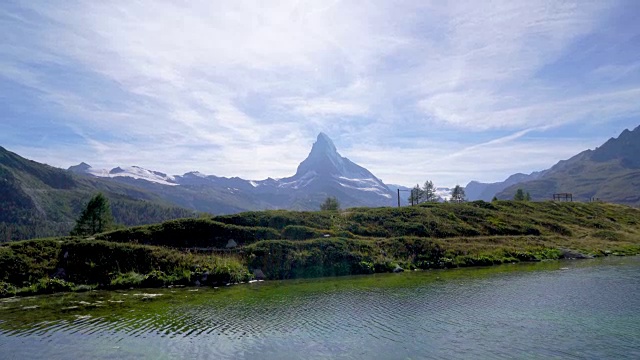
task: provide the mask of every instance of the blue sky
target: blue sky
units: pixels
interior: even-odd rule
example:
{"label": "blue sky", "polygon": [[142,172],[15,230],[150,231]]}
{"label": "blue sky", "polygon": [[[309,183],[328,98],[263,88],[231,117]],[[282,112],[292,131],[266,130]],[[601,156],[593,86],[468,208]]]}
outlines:
{"label": "blue sky", "polygon": [[174,174],[195,170],[210,174],[257,179],[292,175],[321,130],[332,138],[341,154],[364,166],[386,182],[408,185],[430,179],[438,186],[465,185],[469,180],[498,181],[513,173],[544,169],[640,124],[640,2],[636,1],[354,1],[71,1],[8,1],[0,3],[0,145],[28,158],[65,168],[83,161],[101,169],[130,164]]}

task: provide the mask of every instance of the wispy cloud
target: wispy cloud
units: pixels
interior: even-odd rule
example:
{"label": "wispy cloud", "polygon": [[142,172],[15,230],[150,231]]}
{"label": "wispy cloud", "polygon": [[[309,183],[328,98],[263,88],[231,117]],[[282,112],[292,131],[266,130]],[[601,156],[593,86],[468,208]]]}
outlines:
{"label": "wispy cloud", "polygon": [[[9,110],[0,128],[21,128],[21,111],[12,104],[17,100],[29,102],[45,122],[44,113],[51,113],[50,126],[67,129],[68,135],[82,140],[82,144],[48,141],[46,152],[14,138],[0,138],[3,143],[62,167],[85,160],[99,166],[136,164],[174,173],[195,170],[220,175],[253,178],[289,176],[307,153],[318,131],[329,132],[344,155],[354,158],[389,182],[410,183],[424,180],[424,174],[432,174],[438,183],[466,182],[472,179],[496,180],[515,171],[538,170],[604,139],[595,135],[582,141],[555,141],[559,127],[575,124],[608,124],[639,115],[640,79],[628,80],[638,65],[632,62],[611,63],[604,57],[579,60],[591,80],[587,89],[578,77],[557,81],[553,75],[568,70],[562,61],[576,56],[578,42],[616,24],[612,19],[623,7],[617,2],[573,2],[501,1],[482,4],[474,1],[305,2],[297,1],[176,2],[143,0],[127,1],[10,2],[0,6],[0,76],[14,89],[28,89],[3,98]],[[519,155],[518,166],[504,154]],[[624,30],[626,42],[637,28]]]}

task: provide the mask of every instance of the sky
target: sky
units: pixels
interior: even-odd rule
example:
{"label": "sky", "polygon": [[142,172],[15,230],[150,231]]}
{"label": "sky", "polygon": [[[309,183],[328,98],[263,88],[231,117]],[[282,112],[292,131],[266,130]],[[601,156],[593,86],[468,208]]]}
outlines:
{"label": "sky", "polygon": [[164,1],[152,0],[74,1],[5,0],[0,3],[0,145],[27,158],[64,168],[84,161],[99,169],[134,165],[175,175],[195,170],[208,174],[256,179],[290,177],[308,154],[319,131],[331,136],[340,154],[368,169],[387,184],[413,185],[430,179],[438,186],[464,185],[470,181],[499,182],[514,173],[540,171],[640,124],[640,1],[474,1]]}

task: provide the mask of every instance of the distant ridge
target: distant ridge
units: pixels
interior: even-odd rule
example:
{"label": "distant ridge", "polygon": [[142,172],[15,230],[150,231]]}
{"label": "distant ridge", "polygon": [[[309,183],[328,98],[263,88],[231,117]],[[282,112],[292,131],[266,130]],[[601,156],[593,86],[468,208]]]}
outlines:
{"label": "distant ridge", "polygon": [[466,197],[471,201],[478,200],[491,201],[496,194],[515,184],[519,184],[536,179],[543,175],[545,171],[539,171],[526,174],[518,173],[510,176],[502,182],[488,183],[483,183],[475,181],[472,181],[467,184],[465,188]]}
{"label": "distant ridge", "polygon": [[[317,210],[324,199],[329,196],[336,197],[345,207],[354,206],[388,206],[394,204],[395,194],[378,178],[365,168],[340,155],[334,143],[328,135],[320,132],[308,155],[298,166],[293,176],[279,179],[247,180],[236,177],[229,178],[206,175],[194,170],[181,175],[169,175],[135,166],[127,167],[117,167],[111,170],[94,169],[85,163],[70,167],[69,171],[137,185],[155,193],[178,205],[214,213],[230,213],[246,210],[273,209]],[[188,202],[180,192],[198,193],[202,201],[193,201],[190,194]],[[208,201],[213,196],[217,202]],[[167,186],[176,187],[168,191]],[[226,206],[215,206],[218,202]]]}
{"label": "distant ridge", "polygon": [[616,138],[612,138],[596,149],[584,151],[567,160],[563,160],[544,172],[535,180],[511,185],[496,195],[501,199],[511,199],[518,188],[522,188],[530,193],[534,200],[542,200],[551,199],[553,193],[565,192],[572,193],[574,200],[585,201],[593,199],[635,206],[640,206],[640,125],[633,130],[625,130]]}

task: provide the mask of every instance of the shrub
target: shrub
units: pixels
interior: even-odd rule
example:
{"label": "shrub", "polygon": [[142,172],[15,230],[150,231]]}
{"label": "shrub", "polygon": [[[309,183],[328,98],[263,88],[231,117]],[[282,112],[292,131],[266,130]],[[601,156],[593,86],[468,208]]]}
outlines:
{"label": "shrub", "polygon": [[304,240],[323,237],[326,232],[322,232],[316,229],[310,228],[305,226],[295,225],[289,225],[284,228],[282,234],[282,238],[290,240]]}
{"label": "shrub", "polygon": [[182,219],[166,222],[158,225],[144,226],[114,231],[98,235],[96,239],[119,242],[130,242],[153,245],[160,245],[178,248],[198,247],[207,248],[224,248],[231,238],[240,245],[252,243],[256,241],[270,239],[277,239],[281,236],[279,232],[271,228],[231,225],[207,219]]}

